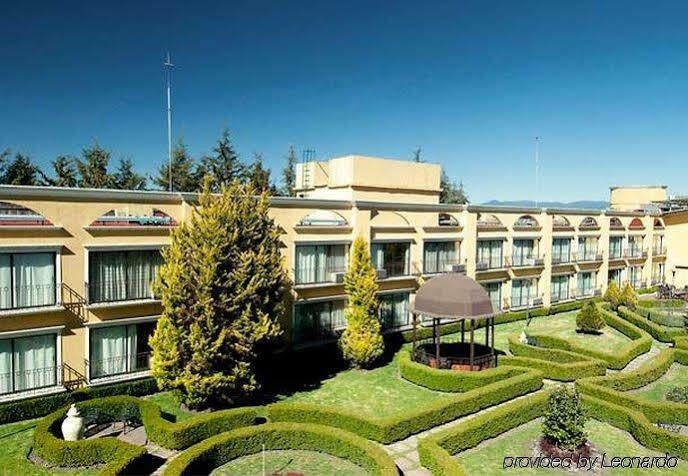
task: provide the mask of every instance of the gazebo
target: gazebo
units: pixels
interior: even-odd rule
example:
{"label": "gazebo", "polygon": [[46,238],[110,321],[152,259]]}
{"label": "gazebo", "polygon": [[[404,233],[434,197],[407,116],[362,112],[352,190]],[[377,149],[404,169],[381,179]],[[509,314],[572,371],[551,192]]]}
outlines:
{"label": "gazebo", "polygon": [[[433,278],[423,284],[417,291],[412,311],[413,327],[413,360],[435,368],[476,371],[497,366],[497,355],[494,349],[494,336],[495,314],[490,298],[482,286],[472,279],[460,273],[448,273]],[[439,325],[450,322],[461,322],[461,342],[440,342]],[[422,316],[421,325],[426,325],[431,319],[432,331],[432,339],[417,340],[417,330],[419,323],[419,316]],[[484,323],[485,331],[485,344],[475,343],[474,332],[478,323]],[[470,341],[466,343],[466,320],[470,329]]]}

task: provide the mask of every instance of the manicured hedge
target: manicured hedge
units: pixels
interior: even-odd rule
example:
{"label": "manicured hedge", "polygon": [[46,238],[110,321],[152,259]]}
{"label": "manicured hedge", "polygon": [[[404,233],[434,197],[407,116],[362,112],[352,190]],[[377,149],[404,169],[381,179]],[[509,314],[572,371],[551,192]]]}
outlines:
{"label": "manicured hedge", "polygon": [[614,328],[633,340],[617,351],[611,352],[600,350],[569,341],[565,339],[545,334],[533,333],[528,334],[529,338],[536,342],[536,346],[540,347],[564,350],[588,356],[605,362],[608,368],[618,370],[623,368],[633,359],[650,350],[652,343],[652,338],[644,331],[627,321],[615,315],[606,309],[606,306],[598,305],[602,316],[606,324]]}
{"label": "manicured hedge", "polygon": [[638,301],[638,306],[646,308],[661,307],[670,307],[679,308],[684,307],[686,303],[680,299],[643,299]]}
{"label": "manicured hedge", "polygon": [[542,388],[542,373],[533,369],[522,369],[524,373],[459,394],[455,394],[402,413],[386,417],[371,416],[355,411],[333,406],[300,403],[277,403],[267,406],[269,421],[282,421],[316,423],[326,422],[327,424],[385,444],[400,440],[409,436],[517,397]]}
{"label": "manicured hedge", "polygon": [[641,288],[636,290],[636,293],[640,295],[651,294],[657,293],[656,292],[658,287],[654,286],[649,286],[651,287]]}
{"label": "manicured hedge", "polygon": [[208,474],[211,470],[239,457],[260,452],[264,448],[268,450],[308,450],[317,451],[348,460],[362,467],[373,475],[396,476],[398,471],[393,460],[381,447],[356,435],[333,427],[315,424],[291,423],[270,423],[259,426],[239,429],[217,435],[193,446],[171,461],[164,471],[163,476],[174,476],[192,474]]}
{"label": "manicured hedge", "polygon": [[681,328],[686,328],[686,319],[683,311],[674,310],[674,311],[670,313],[659,311],[655,308],[638,307],[635,312],[648,319],[656,324],[668,327]]}
{"label": "manicured hedge", "polygon": [[421,464],[431,471],[433,475],[463,475],[467,474],[457,461],[451,456],[478,445],[483,441],[497,436],[543,415],[546,408],[549,391],[542,391],[505,404],[490,410],[463,423],[420,440],[418,444],[418,449]]}
{"label": "manicured hedge", "polygon": [[397,358],[401,377],[418,385],[434,390],[446,392],[464,392],[525,373],[524,369],[502,366],[477,372],[435,369],[423,364],[411,361],[411,349],[404,348],[399,353]]}
{"label": "manicured hedge", "polygon": [[110,385],[83,388],[72,391],[4,403],[0,404],[0,424],[8,423],[45,416],[66,405],[90,399],[118,395],[125,395],[140,396],[155,393],[158,389],[154,379],[150,378],[136,380]]}
{"label": "manicured hedge", "polygon": [[[77,404],[81,414],[90,418],[92,423],[107,423],[121,420],[125,417],[136,424],[144,424],[148,440],[170,449],[182,449],[217,434],[243,426],[253,425],[257,416],[256,407],[246,407],[221,411],[200,415],[179,423],[174,423],[164,419],[159,407],[155,403],[131,396],[113,396],[84,401]],[[111,438],[101,438],[69,442],[62,439],[60,426],[66,414],[67,406],[56,411],[39,421],[34,432],[33,451],[44,460],[55,466],[87,466],[104,463],[115,468],[111,472],[116,473],[123,468],[121,459],[112,455],[125,455],[128,467],[140,454],[132,450],[130,445]]]}
{"label": "manicured hedge", "polygon": [[[621,305],[617,311],[619,316],[637,326],[647,332],[653,337],[659,341],[669,343],[673,342],[676,337],[688,334],[684,328],[662,326],[656,323],[644,316],[629,309]],[[638,312],[642,313],[643,311],[647,313],[653,312],[652,310],[639,308]]]}

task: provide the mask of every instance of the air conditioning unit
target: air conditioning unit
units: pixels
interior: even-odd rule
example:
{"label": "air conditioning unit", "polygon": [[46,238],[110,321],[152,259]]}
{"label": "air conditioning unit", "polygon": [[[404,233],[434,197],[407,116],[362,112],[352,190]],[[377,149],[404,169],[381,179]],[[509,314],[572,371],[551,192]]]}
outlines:
{"label": "air conditioning unit", "polygon": [[461,264],[446,264],[444,268],[445,273],[446,272],[455,273],[465,273],[466,269],[465,265]]}
{"label": "air conditioning unit", "polygon": [[479,262],[477,263],[476,264],[476,270],[480,271],[483,270],[487,270],[488,268],[488,263],[486,262]]}
{"label": "air conditioning unit", "polygon": [[553,303],[558,302],[560,300],[559,297],[560,296],[551,296],[550,302]]}
{"label": "air conditioning unit", "polygon": [[537,297],[532,299],[532,306],[542,306],[543,302],[542,298],[541,297]]}
{"label": "air conditioning unit", "polygon": [[330,281],[333,283],[343,283],[344,281],[344,277],[345,273],[343,272],[331,272],[330,275]]}
{"label": "air conditioning unit", "polygon": [[535,260],[534,258],[534,266],[544,266],[544,259],[540,258],[536,258]]}
{"label": "air conditioning unit", "polygon": [[387,278],[387,271],[384,269],[377,269],[376,271],[378,280],[385,279]]}

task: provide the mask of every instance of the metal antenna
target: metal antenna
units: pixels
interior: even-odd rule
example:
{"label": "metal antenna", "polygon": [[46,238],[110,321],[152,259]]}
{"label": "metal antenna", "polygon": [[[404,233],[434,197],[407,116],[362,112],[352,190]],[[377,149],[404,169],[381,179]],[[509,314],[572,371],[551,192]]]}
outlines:
{"label": "metal antenna", "polygon": [[171,62],[170,52],[167,52],[166,59],[164,64],[167,98],[167,118],[168,140],[169,181],[169,191],[173,192],[172,163],[171,127],[171,80],[173,64]]}
{"label": "metal antenna", "polygon": [[535,207],[537,208],[539,204],[539,149],[540,137],[536,135],[535,140]]}

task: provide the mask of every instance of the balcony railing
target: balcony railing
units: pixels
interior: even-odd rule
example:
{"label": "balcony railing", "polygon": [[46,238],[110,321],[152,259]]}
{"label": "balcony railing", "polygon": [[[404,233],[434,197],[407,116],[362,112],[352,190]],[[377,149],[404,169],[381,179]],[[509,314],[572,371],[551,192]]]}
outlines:
{"label": "balcony railing", "polygon": [[387,278],[402,276],[407,276],[410,274],[409,267],[409,263],[406,261],[400,261],[398,262],[385,262],[382,266],[378,265],[376,267],[379,273],[380,278],[383,276]]}
{"label": "balcony railing", "polygon": [[476,271],[484,271],[492,269],[501,269],[505,267],[504,260],[500,259],[491,259],[487,260],[478,260],[476,264]]}
{"label": "balcony railing", "polygon": [[572,258],[570,253],[554,253],[556,254],[552,254],[552,263],[553,265],[570,263],[572,262]]}
{"label": "balcony railing", "polygon": [[612,260],[618,260],[623,258],[623,254],[622,250],[618,249],[620,250],[610,250],[609,255],[609,259]]}
{"label": "balcony railing", "polygon": [[507,266],[514,267],[523,267],[544,266],[544,260],[533,255],[512,255],[510,262],[507,258]]}
{"label": "balcony railing", "polygon": [[666,254],[666,247],[664,246],[654,246],[653,249],[653,255],[657,256]]}
{"label": "balcony railing", "polygon": [[155,299],[152,287],[153,278],[141,279],[133,279],[109,279],[97,280],[87,283],[88,295],[87,299],[90,304],[99,303],[151,299]]}
{"label": "balcony railing", "polygon": [[569,293],[551,293],[550,296],[550,302],[553,302],[552,303],[561,301],[575,298],[575,293],[571,291],[567,292]]}
{"label": "balcony railing", "polygon": [[426,260],[424,263],[423,274],[435,274],[451,272],[465,272],[465,265],[462,264],[459,259],[448,259],[446,260],[437,260],[430,263]]}
{"label": "balcony railing", "polygon": [[294,270],[295,282],[296,285],[307,285],[325,283],[338,283],[343,282],[343,275],[347,270],[346,264],[341,266],[311,267],[299,268]]}
{"label": "balcony railing", "polygon": [[58,383],[58,366],[48,366],[48,367],[19,371],[0,373],[0,395],[34,391],[49,387],[55,387]]}
{"label": "balcony railing", "polygon": [[602,254],[595,251],[583,251],[585,252],[580,252],[575,255],[576,262],[595,262],[604,260]]}
{"label": "balcony railing", "polygon": [[647,252],[639,248],[629,248],[624,251],[624,256],[628,259],[633,259],[646,258],[647,256]]}
{"label": "balcony railing", "polygon": [[56,283],[49,283],[47,284],[25,285],[4,286],[0,288],[0,310],[5,310],[22,309],[51,306],[56,305],[57,287]]}
{"label": "balcony railing", "polygon": [[90,379],[108,378],[145,371],[150,369],[150,352],[131,354],[110,357],[102,359],[85,360],[86,372]]}
{"label": "balcony railing", "polygon": [[596,295],[598,290],[597,289],[593,287],[589,287],[583,288],[582,287],[577,289],[576,294],[579,298],[591,297]]}

